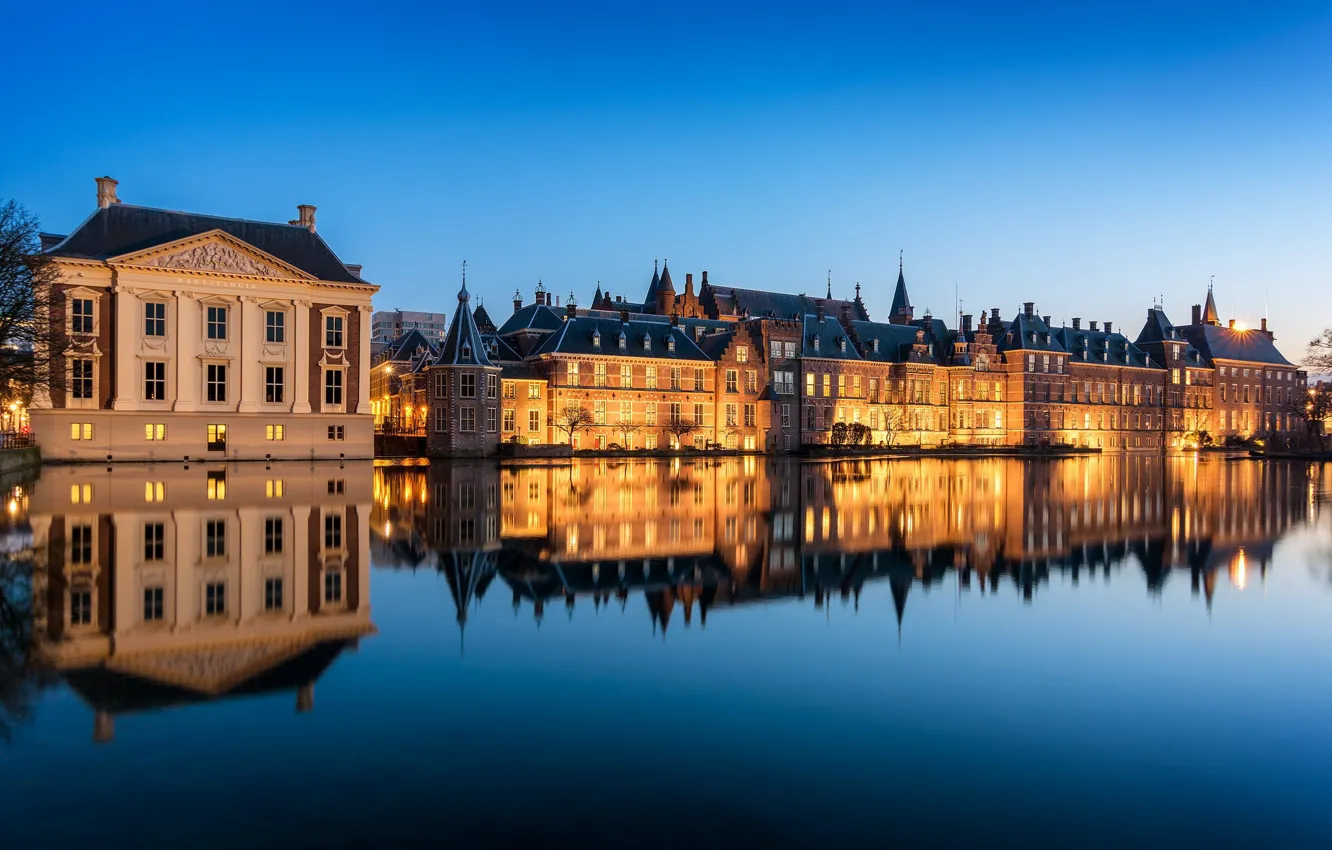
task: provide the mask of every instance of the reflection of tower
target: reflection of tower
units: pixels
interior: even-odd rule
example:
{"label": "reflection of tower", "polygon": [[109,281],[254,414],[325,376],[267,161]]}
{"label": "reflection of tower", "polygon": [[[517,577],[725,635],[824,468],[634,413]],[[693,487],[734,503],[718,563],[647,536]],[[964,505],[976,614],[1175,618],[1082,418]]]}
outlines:
{"label": "reflection of tower", "polygon": [[480,601],[496,572],[497,552],[475,551],[440,552],[436,568],[444,575],[456,608],[456,621],[459,627],[461,647],[469,610]]}
{"label": "reflection of tower", "polygon": [[899,643],[901,639],[904,614],[907,600],[911,585],[911,577],[899,573],[895,573],[890,576],[889,582],[895,611]]}

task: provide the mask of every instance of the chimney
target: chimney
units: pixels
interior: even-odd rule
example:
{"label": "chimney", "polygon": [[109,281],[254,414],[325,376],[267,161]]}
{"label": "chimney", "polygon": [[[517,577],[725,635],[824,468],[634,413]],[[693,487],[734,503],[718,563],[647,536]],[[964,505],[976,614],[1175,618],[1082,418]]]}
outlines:
{"label": "chimney", "polygon": [[1072,328],[1075,330],[1079,330],[1081,326],[1081,321],[1080,317],[1073,317],[1072,320]]}
{"label": "chimney", "polygon": [[1192,325],[1201,325],[1202,317],[1201,311],[1202,309],[1201,305],[1196,304],[1192,306]]}
{"label": "chimney", "polygon": [[708,271],[703,269],[701,276],[701,281],[700,286],[708,286]]}
{"label": "chimney", "polygon": [[1088,326],[1090,331],[1094,332],[1098,331],[1098,322],[1095,320],[1089,320]]}
{"label": "chimney", "polygon": [[1112,321],[1104,321],[1104,329],[1106,334],[1112,334]]}
{"label": "chimney", "polygon": [[670,323],[672,327],[679,327],[679,312],[673,312],[670,317]]}
{"label": "chimney", "polygon": [[572,297],[566,306],[566,317],[570,319],[575,318],[577,314],[577,305],[575,300]]}
{"label": "chimney", "polygon": [[629,310],[622,308],[620,311],[620,318],[622,323],[627,324],[629,320]]}
{"label": "chimney", "polygon": [[1048,326],[1051,324],[1051,315],[1046,315],[1042,317],[1044,323]]}
{"label": "chimney", "polygon": [[825,312],[825,305],[823,300],[817,300],[817,320],[820,324],[824,321],[826,313]]}
{"label": "chimney", "polygon": [[1233,318],[1229,320],[1228,327],[1233,330],[1235,326],[1235,318],[1234,320]]}
{"label": "chimney", "polygon": [[1268,333],[1267,323],[1267,319],[1265,316],[1261,321],[1260,329],[1264,333]]}
{"label": "chimney", "polygon": [[514,313],[521,309],[522,305],[522,299],[519,291],[515,289],[515,293],[513,299],[513,305]]}
{"label": "chimney", "polygon": [[693,287],[693,277],[692,273],[686,273],[686,279],[685,296],[693,296],[694,292]]}
{"label": "chimney", "polygon": [[307,204],[302,204],[297,206],[298,212],[298,219],[288,223],[304,227],[312,233],[316,232],[315,219],[316,206]]}
{"label": "chimney", "polygon": [[[560,305],[560,296],[556,295],[555,298],[555,303],[554,305],[557,309]],[[549,298],[549,296],[546,297]]]}
{"label": "chimney", "polygon": [[1023,309],[1024,315],[1029,318],[1034,317],[1034,302],[1024,302]]}
{"label": "chimney", "polygon": [[973,318],[972,314],[962,314],[962,330],[969,333],[972,329],[972,322]]}
{"label": "chimney", "polygon": [[116,189],[118,185],[118,181],[108,176],[94,178],[97,185],[97,205],[99,209],[106,209],[112,204],[120,203],[117,196]]}

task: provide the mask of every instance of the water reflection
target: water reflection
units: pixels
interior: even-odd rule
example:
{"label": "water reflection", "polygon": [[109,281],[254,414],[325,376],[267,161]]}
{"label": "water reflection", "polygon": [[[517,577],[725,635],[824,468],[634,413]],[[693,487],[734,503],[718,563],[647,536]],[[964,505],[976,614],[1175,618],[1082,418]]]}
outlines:
{"label": "water reflection", "polygon": [[1174,574],[1186,574],[1193,592],[1210,608],[1220,580],[1241,589],[1266,579],[1275,543],[1290,529],[1313,519],[1319,467],[1220,459],[1108,457],[1039,461],[1009,459],[888,461],[865,460],[818,463],[749,457],[707,461],[584,461],[549,467],[460,462],[430,466],[375,468],[372,524],[378,565],[438,569],[449,581],[460,625],[498,576],[518,609],[528,605],[539,622],[554,604],[572,612],[581,601],[597,608],[642,592],[655,630],[666,633],[677,607],[686,626],[716,609],[783,597],[811,600],[816,607],[838,598],[856,612],[864,585],[881,580],[890,587],[900,627],[912,588],[929,589],[951,574],[957,593],[995,593],[1008,582],[1029,602],[1056,571],[1075,583],[1098,574],[1108,580],[1134,562],[1149,593],[1158,594]]}
{"label": "water reflection", "polygon": [[298,712],[313,708],[313,684],[344,650],[372,631],[369,600],[369,537],[371,466],[366,464],[239,464],[210,466],[60,467],[46,468],[30,494],[33,632],[38,656],[94,709],[94,738],[102,742],[113,737],[117,714],[266,692],[293,691]]}

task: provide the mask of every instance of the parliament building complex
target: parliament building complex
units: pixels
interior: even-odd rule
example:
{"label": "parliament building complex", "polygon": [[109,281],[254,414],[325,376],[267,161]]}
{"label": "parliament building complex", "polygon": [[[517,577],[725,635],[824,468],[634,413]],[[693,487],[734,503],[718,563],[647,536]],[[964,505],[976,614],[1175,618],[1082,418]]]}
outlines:
{"label": "parliament building complex", "polygon": [[934,316],[916,317],[901,267],[887,321],[872,320],[857,288],[853,300],[814,297],[715,285],[704,271],[696,289],[692,273],[679,293],[664,263],[638,302],[598,291],[589,307],[559,306],[539,283],[532,305],[515,293],[512,316],[497,326],[482,306],[474,308],[464,280],[453,320],[442,346],[410,334],[384,352],[372,368],[372,408],[380,428],[408,426],[425,431],[430,455],[492,454],[501,442],[572,443],[575,449],[646,449],[719,446],[746,451],[788,452],[855,433],[875,445],[1079,446],[1111,452],[1177,450],[1209,438],[1293,437],[1305,433],[1301,412],[1308,377],[1278,351],[1265,319],[1256,331],[1221,322],[1210,289],[1185,326],[1172,323],[1161,306],[1152,306],[1134,340],[1108,322],[1074,320],[1058,327],[1029,301],[1016,316],[960,314],[956,329]]}

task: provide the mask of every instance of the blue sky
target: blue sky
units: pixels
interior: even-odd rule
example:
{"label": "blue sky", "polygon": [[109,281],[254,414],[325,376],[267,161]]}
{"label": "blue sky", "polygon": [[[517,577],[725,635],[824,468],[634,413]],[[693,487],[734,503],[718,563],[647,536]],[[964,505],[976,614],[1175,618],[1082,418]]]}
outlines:
{"label": "blue sky", "polygon": [[1163,295],[1171,318],[1183,322],[1214,274],[1221,314],[1256,325],[1266,304],[1282,347],[1293,360],[1327,320],[1332,269],[1332,10],[1327,3],[945,3],[827,7],[798,4],[458,4],[435,8],[405,4],[70,4],[58,15],[34,3],[6,10],[7,28],[24,36],[6,45],[4,112],[21,116],[0,139],[0,197],[15,197],[40,216],[46,229],[66,233],[92,210],[96,175],[118,177],[123,201],[269,220],[292,219],[297,203],[317,204],[320,231],[345,261],[363,264],[382,308],[451,309],[462,259],[472,286],[502,316],[516,287],[529,302],[536,280],[586,301],[599,280],[613,292],[642,297],[655,257],[668,257],[677,282],[706,268],[715,283],[819,292],[831,268],[835,295],[861,281],[872,314],[885,315],[901,248],[916,308],[952,316],[955,285],[969,312],[996,306],[1008,317],[1027,299],[1052,316],[1111,319],[1136,333],[1153,298]]}

